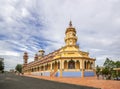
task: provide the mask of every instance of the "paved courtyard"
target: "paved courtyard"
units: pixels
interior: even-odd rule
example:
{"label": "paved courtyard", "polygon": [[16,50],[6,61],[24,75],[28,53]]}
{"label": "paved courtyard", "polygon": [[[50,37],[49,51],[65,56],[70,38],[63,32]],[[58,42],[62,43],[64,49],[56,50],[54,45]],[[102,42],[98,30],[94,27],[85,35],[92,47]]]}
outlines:
{"label": "paved courtyard", "polygon": [[16,75],[14,74],[9,73],[5,74],[0,74],[0,89],[96,89],[98,88],[89,87],[81,85],[76,85],[63,83],[52,81],[40,79],[30,77]]}
{"label": "paved courtyard", "polygon": [[104,89],[120,89],[120,81],[110,80],[101,80],[103,79],[98,80],[96,77],[92,77],[78,78],[60,78],[54,77],[50,78],[52,77],[48,77],[42,76],[43,77],[38,76],[26,75],[27,76],[37,78],[48,80],[61,82],[66,83],[80,85],[94,87]]}

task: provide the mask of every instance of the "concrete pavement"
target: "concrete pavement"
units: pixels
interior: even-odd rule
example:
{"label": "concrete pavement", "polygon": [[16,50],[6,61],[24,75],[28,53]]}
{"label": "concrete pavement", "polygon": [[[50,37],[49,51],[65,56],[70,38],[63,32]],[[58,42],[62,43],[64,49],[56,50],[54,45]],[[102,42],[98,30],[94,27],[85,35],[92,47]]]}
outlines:
{"label": "concrete pavement", "polygon": [[16,75],[11,73],[6,73],[8,74],[0,74],[0,89],[97,89],[97,88],[82,86],[70,84],[56,82],[47,80],[33,78],[29,77]]}

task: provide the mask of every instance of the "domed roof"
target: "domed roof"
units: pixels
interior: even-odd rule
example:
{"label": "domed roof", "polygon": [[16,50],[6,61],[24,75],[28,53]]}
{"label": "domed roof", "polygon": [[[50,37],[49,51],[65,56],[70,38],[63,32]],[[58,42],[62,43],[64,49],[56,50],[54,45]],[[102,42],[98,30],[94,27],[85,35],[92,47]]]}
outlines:
{"label": "domed roof", "polygon": [[68,31],[72,31],[76,33],[76,31],[74,27],[72,25],[72,21],[69,22],[69,27],[67,28],[65,33],[70,32]]}

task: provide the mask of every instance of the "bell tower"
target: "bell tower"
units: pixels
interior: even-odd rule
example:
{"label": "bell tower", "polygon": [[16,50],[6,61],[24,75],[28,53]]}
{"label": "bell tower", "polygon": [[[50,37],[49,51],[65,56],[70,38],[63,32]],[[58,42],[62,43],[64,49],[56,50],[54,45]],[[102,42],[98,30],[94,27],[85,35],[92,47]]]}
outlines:
{"label": "bell tower", "polygon": [[73,46],[74,45],[75,47],[77,40],[76,31],[74,27],[72,26],[72,22],[70,20],[69,26],[66,30],[65,35],[66,35],[65,40],[66,46]]}
{"label": "bell tower", "polygon": [[37,61],[38,59],[38,54],[35,54],[34,61]]}
{"label": "bell tower", "polygon": [[23,57],[24,61],[24,65],[27,65],[28,61],[28,56],[27,52],[25,52]]}
{"label": "bell tower", "polygon": [[45,51],[43,50],[39,50],[38,59],[41,59],[44,55]]}

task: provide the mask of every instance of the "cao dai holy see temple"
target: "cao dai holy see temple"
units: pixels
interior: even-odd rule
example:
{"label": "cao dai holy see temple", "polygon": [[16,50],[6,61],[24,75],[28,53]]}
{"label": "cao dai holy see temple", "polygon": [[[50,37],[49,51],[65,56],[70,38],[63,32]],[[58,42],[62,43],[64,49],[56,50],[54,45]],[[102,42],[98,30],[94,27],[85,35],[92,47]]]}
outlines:
{"label": "cao dai holy see temple", "polygon": [[78,45],[76,44],[77,42],[76,30],[72,25],[71,21],[70,20],[69,26],[66,30],[65,35],[65,40],[64,38],[65,44],[66,45],[57,50],[53,52],[48,54],[49,55],[44,55],[45,50],[39,50],[39,53],[35,55],[34,60],[33,62],[28,63],[28,56],[27,52],[25,52],[23,57],[24,61],[23,68],[23,73],[25,74],[29,74],[43,76],[48,76],[65,77],[79,77],[94,76],[95,74],[95,72],[93,68],[95,67],[95,59],[89,57],[89,53],[88,52],[84,52],[80,50]]}

